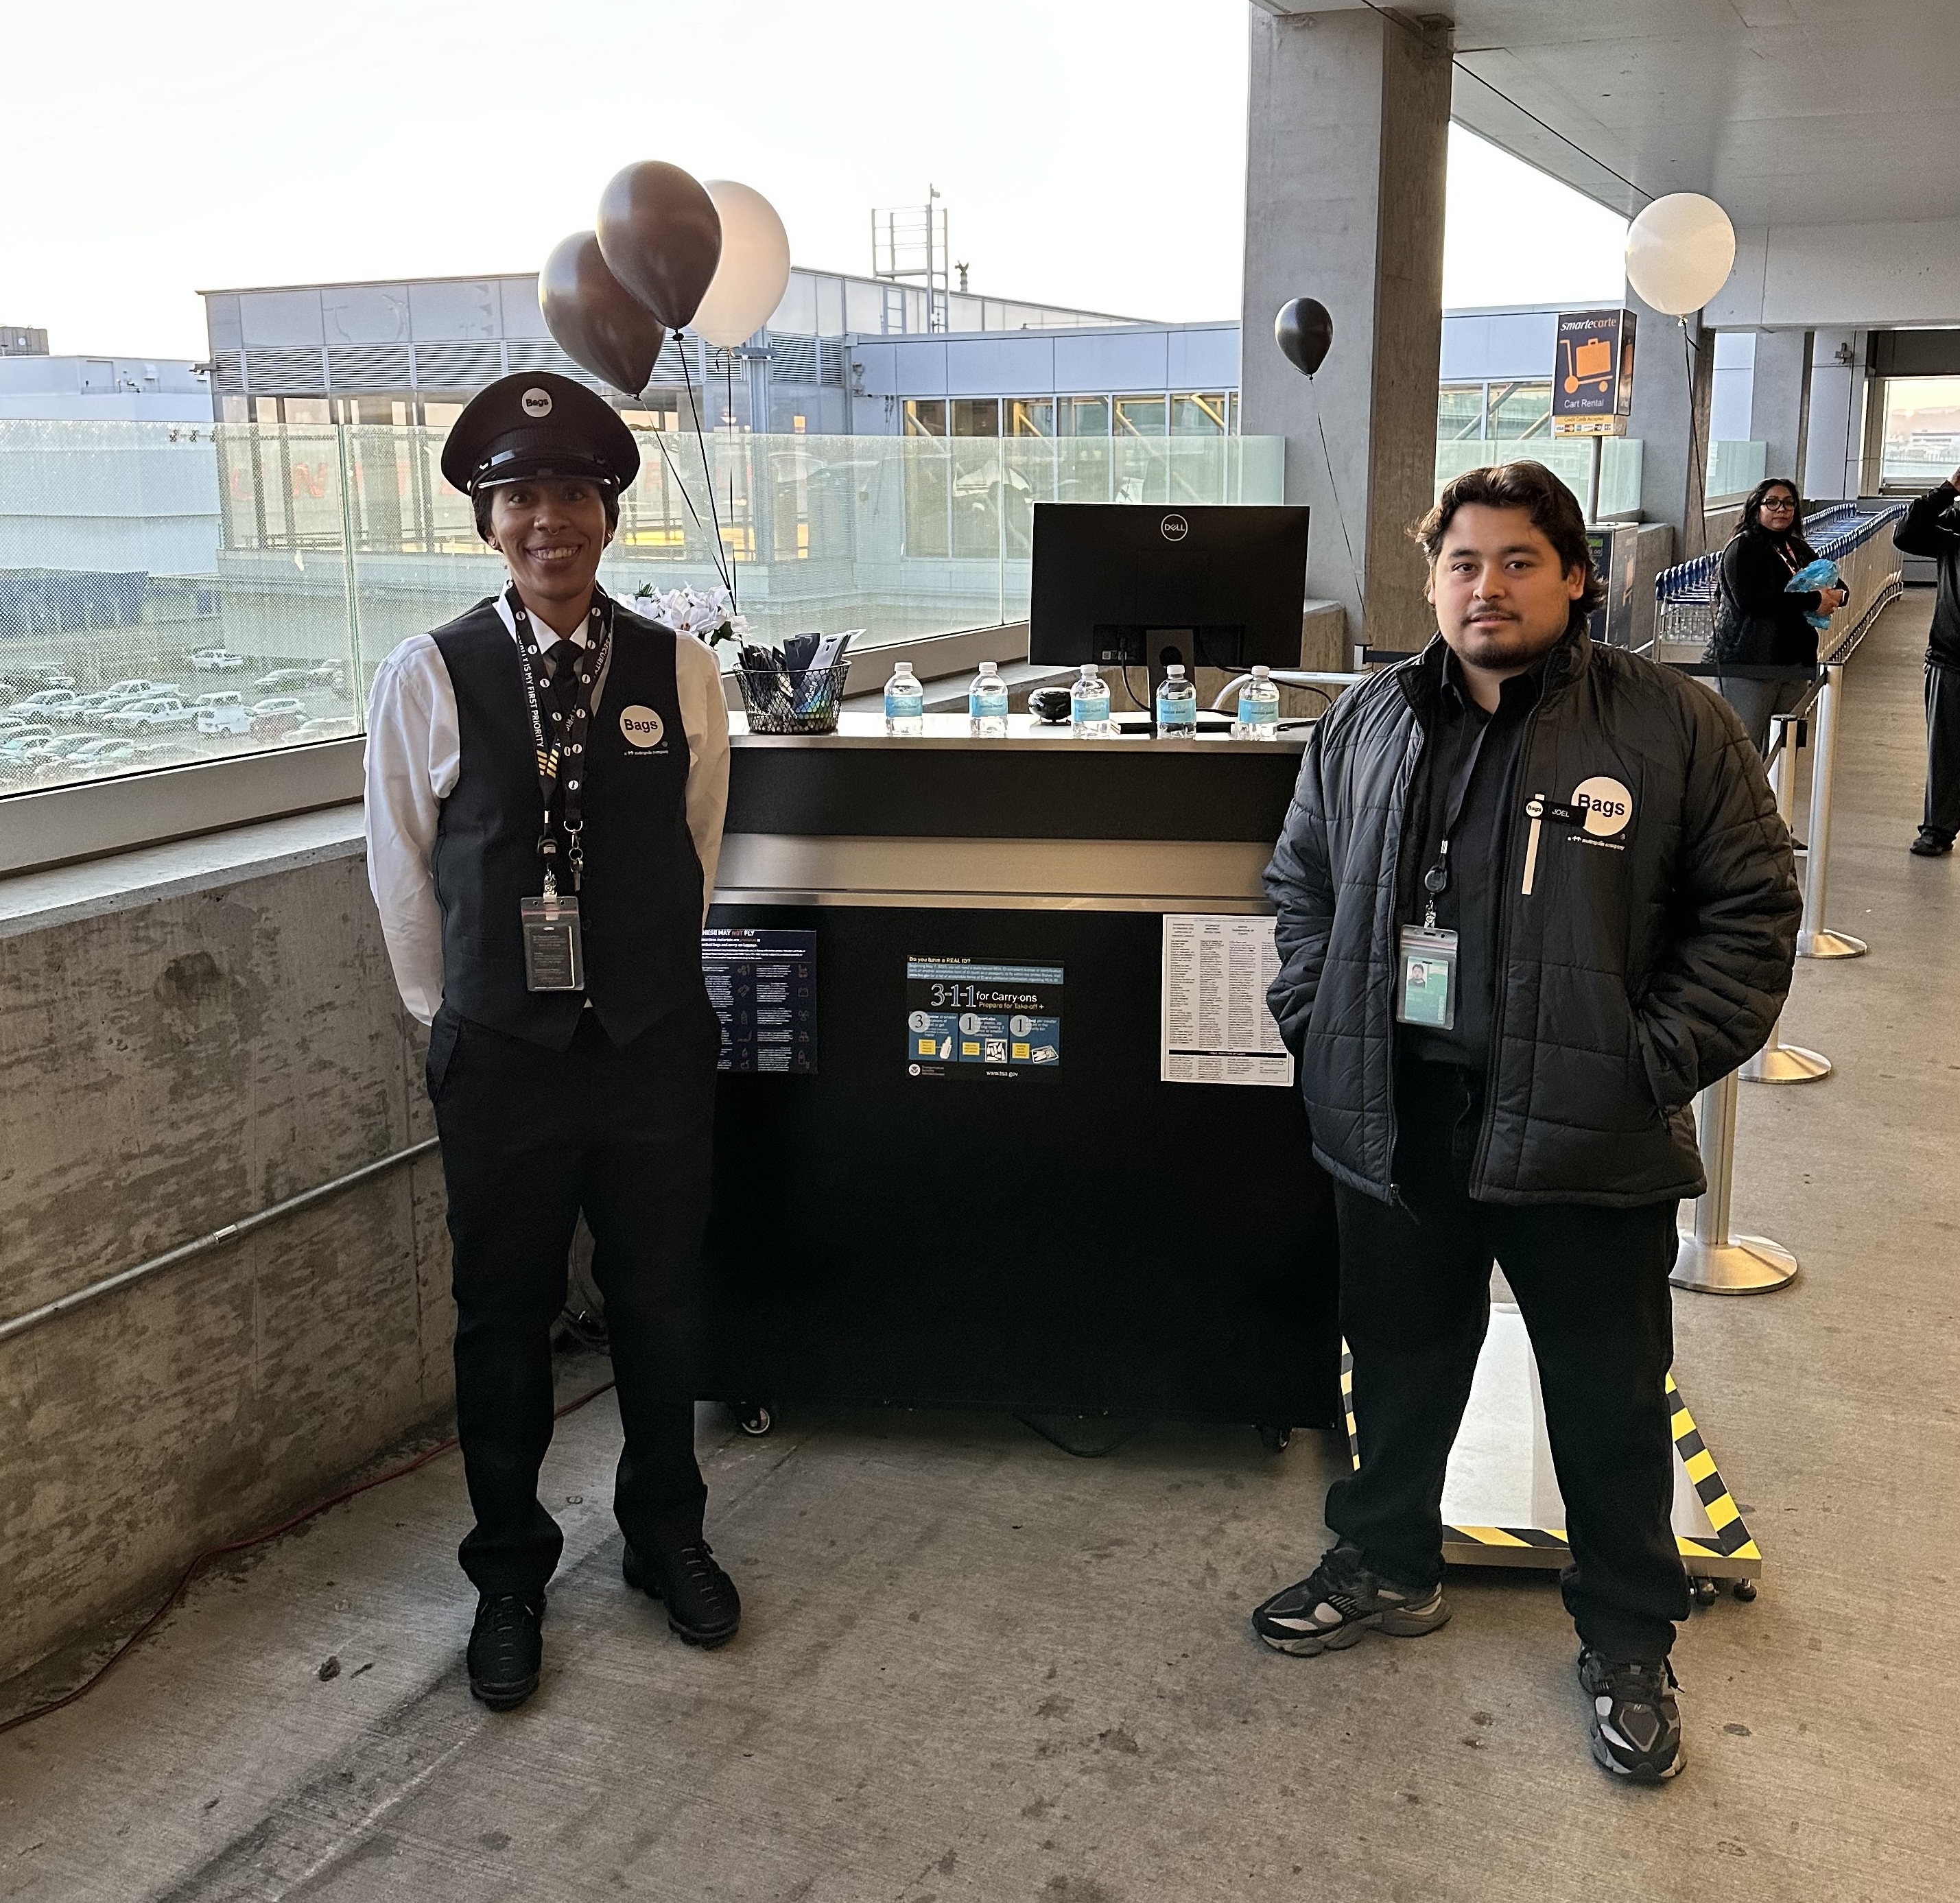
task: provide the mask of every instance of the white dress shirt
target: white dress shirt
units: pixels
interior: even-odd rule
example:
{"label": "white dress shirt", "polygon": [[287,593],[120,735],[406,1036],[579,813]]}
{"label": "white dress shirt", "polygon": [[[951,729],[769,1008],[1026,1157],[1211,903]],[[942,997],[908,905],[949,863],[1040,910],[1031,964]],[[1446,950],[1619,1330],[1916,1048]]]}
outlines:
{"label": "white dress shirt", "polygon": [[[366,842],[369,878],[399,991],[410,1013],[425,1025],[431,1023],[444,994],[441,918],[431,866],[442,803],[454,789],[460,774],[460,727],[453,686],[432,635],[422,634],[406,640],[387,655],[377,672],[370,695],[364,762]],[[687,821],[703,873],[704,906],[713,892],[726,810],[729,771],[728,727],[718,664],[710,648],[684,635],[676,641],[676,687],[690,757],[686,789]],[[557,638],[586,645],[586,622],[563,638],[534,616],[535,630],[546,653]],[[516,623],[504,593],[495,603],[515,644]],[[595,706],[602,703],[606,683],[602,678]]]}

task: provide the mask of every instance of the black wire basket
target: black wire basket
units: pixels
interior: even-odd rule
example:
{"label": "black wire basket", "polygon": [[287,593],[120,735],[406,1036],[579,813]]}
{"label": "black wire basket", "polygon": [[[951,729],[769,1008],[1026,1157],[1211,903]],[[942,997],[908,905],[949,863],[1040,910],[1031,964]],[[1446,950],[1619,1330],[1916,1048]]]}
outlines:
{"label": "black wire basket", "polygon": [[775,670],[737,670],[751,733],[766,735],[810,735],[832,734],[836,730],[850,664],[847,661],[835,666],[793,673]]}

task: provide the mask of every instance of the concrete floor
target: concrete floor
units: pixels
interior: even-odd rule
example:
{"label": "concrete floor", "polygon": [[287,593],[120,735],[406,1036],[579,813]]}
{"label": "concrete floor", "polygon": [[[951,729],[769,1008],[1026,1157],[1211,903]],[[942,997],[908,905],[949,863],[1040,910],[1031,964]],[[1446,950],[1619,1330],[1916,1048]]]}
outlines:
{"label": "concrete floor", "polygon": [[1659,1791],[1614,1785],[1589,1760],[1571,1639],[1548,1577],[1452,1575],[1453,1622],[1436,1636],[1305,1661],[1267,1653],[1248,1634],[1250,1605],[1306,1569],[1322,1544],[1319,1501],[1340,1450],[1321,1435],[1268,1459],[1250,1430],[1157,1427],[1100,1462],[1074,1461],[1008,1420],[864,1413],[794,1416],[762,1441],[703,1416],[714,1538],[744,1590],[748,1625],[736,1645],[705,1656],[669,1638],[657,1609],[623,1590],[606,1498],[618,1430],[609,1396],[562,1424],[544,1485],[568,1532],[548,1621],[546,1682],[522,1712],[492,1717],[468,1699],[460,1657],[472,1607],[451,1558],[464,1507],[453,1457],[367,1496],[196,1588],[158,1635],[82,1704],[0,1740],[0,1898],[724,1898],[760,1903],[1212,1903],[1212,1899],[1804,1896],[1822,1903],[1952,1898],[1960,1889],[1951,1712],[1960,1704],[1960,1527],[1951,1504],[1960,1432],[1960,1313],[1950,1156],[1960,1117],[1960,863],[1908,859],[1922,769],[1918,664],[1929,603],[1920,594],[1890,610],[1850,673],[1829,923],[1871,939],[1867,959],[1799,967],[1786,1033],[1837,1060],[1827,1082],[1744,1090],[1738,1223],[1796,1249],[1804,1273],[1793,1290],[1755,1301],[1679,1297],[1679,1379],[1769,1558],[1761,1599],[1697,1615],[1679,1644],[1691,1768]]}

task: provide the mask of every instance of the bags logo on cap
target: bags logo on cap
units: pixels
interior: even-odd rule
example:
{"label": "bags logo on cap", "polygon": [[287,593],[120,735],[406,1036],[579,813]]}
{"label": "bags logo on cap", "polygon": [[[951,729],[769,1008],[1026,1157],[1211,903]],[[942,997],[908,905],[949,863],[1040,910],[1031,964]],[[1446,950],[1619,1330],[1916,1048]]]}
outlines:
{"label": "bags logo on cap", "polygon": [[664,723],[657,711],[641,705],[632,705],[623,709],[620,717],[620,730],[631,746],[648,751],[660,746],[664,739]]}
{"label": "bags logo on cap", "polygon": [[549,391],[536,387],[524,390],[520,399],[521,406],[527,415],[536,418],[541,418],[549,415],[553,409],[553,400]]}

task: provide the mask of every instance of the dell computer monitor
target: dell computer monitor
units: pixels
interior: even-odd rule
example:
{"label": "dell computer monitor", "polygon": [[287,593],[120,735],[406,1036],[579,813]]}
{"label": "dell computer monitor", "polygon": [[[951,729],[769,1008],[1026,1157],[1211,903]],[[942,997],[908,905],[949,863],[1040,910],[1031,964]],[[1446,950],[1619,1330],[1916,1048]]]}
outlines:
{"label": "dell computer monitor", "polygon": [[1255,664],[1297,668],[1300,659],[1309,511],[1305,505],[1160,505],[1039,502],[1035,504],[1030,610],[1030,660],[1052,666],[1094,661],[1107,667],[1147,667],[1153,689],[1169,662],[1240,670]]}

